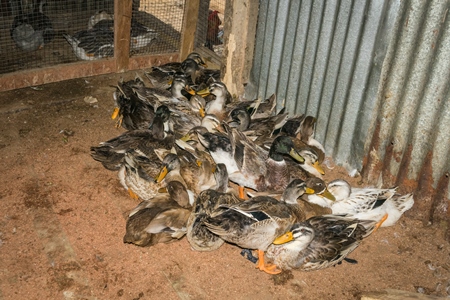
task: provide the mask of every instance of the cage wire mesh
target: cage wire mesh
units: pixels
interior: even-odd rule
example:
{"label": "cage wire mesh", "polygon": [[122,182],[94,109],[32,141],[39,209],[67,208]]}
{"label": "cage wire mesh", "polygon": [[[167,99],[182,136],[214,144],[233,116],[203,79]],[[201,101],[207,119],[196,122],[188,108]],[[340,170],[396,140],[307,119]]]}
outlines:
{"label": "cage wire mesh", "polygon": [[199,7],[198,21],[195,39],[195,48],[205,50],[212,54],[213,53],[220,57],[222,56],[223,50],[223,28],[226,0],[201,0]]}
{"label": "cage wire mesh", "polygon": [[132,51],[131,55],[165,53],[177,52],[180,48],[183,19],[185,7],[185,0],[141,0],[139,1],[135,1],[135,5],[133,7],[133,19],[153,30],[156,32],[157,36],[150,44]]}
{"label": "cage wire mesh", "polygon": [[[0,74],[62,64],[84,60],[95,60],[114,56],[114,0],[0,0]],[[148,0],[133,0],[133,11],[131,23],[130,42],[130,55],[168,53],[178,51],[180,47],[181,33],[185,1],[161,0],[156,1]]]}

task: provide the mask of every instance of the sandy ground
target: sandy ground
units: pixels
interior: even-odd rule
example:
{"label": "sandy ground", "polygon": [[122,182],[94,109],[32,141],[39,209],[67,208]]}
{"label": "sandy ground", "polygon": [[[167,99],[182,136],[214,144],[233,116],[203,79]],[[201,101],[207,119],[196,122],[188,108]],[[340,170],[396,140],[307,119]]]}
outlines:
{"label": "sandy ground", "polygon": [[[450,248],[437,225],[424,227],[420,221],[405,215],[395,226],[381,229],[367,239],[349,256],[359,262],[355,265],[346,263],[325,270],[306,273],[295,271],[279,276],[272,276],[258,271],[252,263],[240,256],[240,249],[228,243],[215,252],[201,253],[191,250],[186,239],[170,244],[161,244],[148,248],[142,248],[121,242],[125,231],[124,213],[138,203],[129,197],[120,185],[116,173],[107,170],[89,156],[89,147],[116,136],[124,130],[115,128],[110,116],[113,109],[112,88],[120,76],[133,77],[134,73],[73,80],[39,87],[0,93],[0,150],[2,171],[0,194],[0,299],[256,299],[358,299],[363,291],[377,291],[389,288],[446,297],[450,294]],[[326,179],[347,178],[346,172],[338,167],[327,171]],[[83,99],[87,96],[95,97],[99,102],[89,104]]]}

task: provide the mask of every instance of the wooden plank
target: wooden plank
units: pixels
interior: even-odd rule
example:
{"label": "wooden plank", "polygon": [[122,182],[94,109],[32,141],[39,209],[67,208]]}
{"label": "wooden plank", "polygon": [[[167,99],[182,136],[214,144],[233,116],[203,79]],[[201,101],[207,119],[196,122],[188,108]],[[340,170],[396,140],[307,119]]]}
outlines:
{"label": "wooden plank", "polygon": [[12,90],[27,87],[40,85],[48,83],[61,81],[76,78],[105,74],[115,72],[116,64],[114,59],[103,59],[105,60],[93,61],[86,61],[69,64],[29,70],[16,72],[5,74],[0,76],[0,91]]}
{"label": "wooden plank", "polygon": [[363,292],[361,296],[361,300],[425,300],[444,299],[440,297],[427,295],[418,293],[414,293],[406,291],[391,289],[387,289],[382,291],[370,292]]}
{"label": "wooden plank", "polygon": [[[114,58],[95,61],[82,61],[74,63],[16,72],[0,75],[0,91],[4,91],[39,85],[66,80],[71,79],[112,73],[116,73],[116,63]],[[148,68],[170,62],[175,61],[179,61],[179,53],[167,53],[169,54],[137,56],[129,58],[128,70],[136,70]]]}
{"label": "wooden plank", "polygon": [[116,60],[116,72],[123,72],[127,70],[129,62],[130,48],[130,34],[132,11],[132,1],[114,0],[114,56]]}
{"label": "wooden plank", "polygon": [[198,18],[198,13],[200,4],[200,0],[186,0],[182,33],[181,38],[181,43],[180,56],[183,60],[190,52],[192,52],[194,48],[195,34],[197,28]]}
{"label": "wooden plank", "polygon": [[130,57],[129,62],[128,69],[131,70],[145,69],[154,66],[158,66],[166,63],[179,61],[179,53],[171,53],[167,54],[157,55],[147,56],[149,55],[141,56],[136,56]]}

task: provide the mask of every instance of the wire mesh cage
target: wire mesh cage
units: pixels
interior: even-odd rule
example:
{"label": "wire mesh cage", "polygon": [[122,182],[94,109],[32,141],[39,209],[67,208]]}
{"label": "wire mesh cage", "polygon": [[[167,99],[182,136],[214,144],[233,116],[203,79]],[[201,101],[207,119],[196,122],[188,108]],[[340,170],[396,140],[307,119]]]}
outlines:
{"label": "wire mesh cage", "polygon": [[223,47],[223,42],[225,6],[226,0],[200,0],[198,21],[195,39],[195,47],[203,50],[207,50],[210,54],[214,54],[219,57],[222,57]]}
{"label": "wire mesh cage", "polygon": [[181,36],[185,6],[185,0],[141,0],[139,1],[135,1],[135,5],[133,7],[133,20],[140,23],[154,31],[157,35],[155,39],[150,43],[141,45],[134,49],[132,45],[131,55],[177,52],[179,50],[181,41]]}
{"label": "wire mesh cage", "polygon": [[[0,0],[0,74],[51,66],[84,60],[96,60],[114,56],[114,0]],[[130,35],[130,55],[147,54],[156,54],[174,52],[179,50],[180,44],[185,1],[161,0],[133,0],[133,5]]]}

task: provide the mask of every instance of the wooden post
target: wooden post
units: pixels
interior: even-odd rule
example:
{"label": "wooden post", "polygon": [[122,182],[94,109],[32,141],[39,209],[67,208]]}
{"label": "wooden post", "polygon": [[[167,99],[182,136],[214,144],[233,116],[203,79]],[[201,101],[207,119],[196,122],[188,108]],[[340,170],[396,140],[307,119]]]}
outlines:
{"label": "wooden post", "polygon": [[131,31],[132,5],[132,1],[122,0],[114,0],[114,57],[116,61],[116,72],[125,72],[128,68],[130,52],[130,37]]}
{"label": "wooden post", "polygon": [[254,51],[259,4],[259,0],[227,0],[226,4],[224,26],[224,48],[221,71],[223,81],[232,95],[242,95],[244,92],[244,83],[247,83],[249,79]]}
{"label": "wooden post", "polygon": [[180,59],[185,59],[188,54],[194,50],[195,33],[197,28],[199,6],[200,4],[200,0],[187,0],[185,6],[183,27],[181,37]]}

